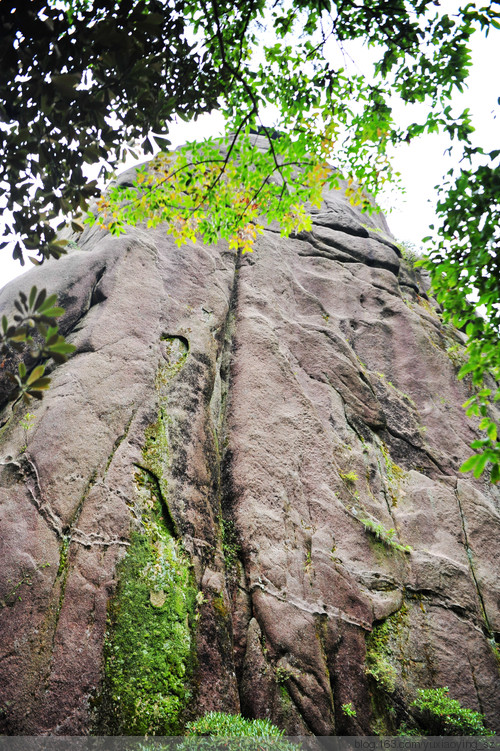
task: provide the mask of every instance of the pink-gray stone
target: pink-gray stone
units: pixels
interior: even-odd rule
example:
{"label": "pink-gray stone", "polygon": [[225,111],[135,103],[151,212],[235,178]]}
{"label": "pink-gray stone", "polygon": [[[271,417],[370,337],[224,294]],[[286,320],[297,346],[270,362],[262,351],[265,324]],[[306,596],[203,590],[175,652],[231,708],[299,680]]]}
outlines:
{"label": "pink-gray stone", "polygon": [[[184,365],[168,383],[169,449],[163,463],[170,512],[192,562],[197,586],[204,594],[196,635],[198,656],[191,713],[215,709],[271,719],[291,734],[390,734],[410,719],[417,688],[445,686],[464,705],[484,713],[489,727],[500,731],[499,608],[500,494],[495,487],[457,471],[478,431],[461,407],[472,387],[456,380],[457,368],[447,349],[462,342],[461,334],[441,324],[435,303],[426,296],[427,283],[401,257],[381,214],[361,215],[339,191],[330,191],[313,217],[313,231],[283,240],[272,225],[258,241],[254,254],[240,257],[225,246],[176,246],[163,229],[133,229],[118,239],[94,228],[85,230],[77,249],[7,285],[0,296],[0,312],[10,315],[16,293],[35,284],[57,293],[66,313],[61,327],[77,350],[65,364],[54,368],[52,386],[43,400],[28,407],[37,419],[26,437],[19,421],[28,409],[4,404],[0,442],[1,586],[0,724],[3,734],[89,734],[95,728],[94,701],[100,690],[108,605],[117,588],[117,564],[126,554],[135,521],[130,505],[147,427],[158,418],[157,371],[170,358],[164,342],[177,338],[190,349]],[[391,627],[381,659],[394,677],[393,689],[370,673],[370,634],[384,623]],[[234,531],[233,562],[222,540],[221,520]],[[347,717],[341,705],[351,702],[357,717]],[[405,553],[390,542],[412,547]]]}

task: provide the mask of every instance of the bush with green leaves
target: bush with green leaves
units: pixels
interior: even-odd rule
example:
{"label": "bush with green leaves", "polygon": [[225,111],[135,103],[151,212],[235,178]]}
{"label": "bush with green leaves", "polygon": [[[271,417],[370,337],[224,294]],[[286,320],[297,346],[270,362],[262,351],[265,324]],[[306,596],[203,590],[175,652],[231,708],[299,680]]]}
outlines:
{"label": "bush with green leaves", "polygon": [[75,351],[75,346],[67,342],[59,332],[56,320],[64,314],[65,310],[57,305],[57,298],[55,294],[47,296],[46,289],[39,290],[33,285],[28,296],[23,292],[19,292],[19,298],[14,301],[15,312],[11,323],[6,315],[2,315],[0,331],[0,354],[7,358],[15,359],[16,355],[24,357],[22,361],[17,364],[17,372],[6,371],[12,385],[8,400],[15,401],[22,397],[23,402],[28,403],[32,397],[41,399],[45,390],[49,387],[50,378],[44,375],[47,364],[50,359],[59,364],[65,362],[68,355]]}
{"label": "bush with green leaves", "polygon": [[493,732],[484,727],[484,716],[478,712],[464,707],[456,700],[450,697],[448,687],[427,689],[418,689],[417,698],[412,704],[419,712],[421,716],[420,724],[432,735],[471,736],[492,736]]}
{"label": "bush with green leaves", "polygon": [[267,719],[248,719],[244,718],[239,714],[229,714],[221,712],[212,711],[187,725],[187,735],[200,736],[208,735],[212,736],[227,737],[274,738],[279,738],[283,737],[284,732],[274,725]]}
{"label": "bush with green leaves", "polygon": [[[222,712],[212,711],[200,718],[187,724],[186,729],[186,734],[190,739],[194,736],[206,736],[199,740],[196,746],[204,749],[214,747],[211,738],[219,738],[230,739],[231,743],[230,748],[235,749],[255,749],[255,739],[267,748],[271,748],[275,751],[293,751],[295,746],[283,738],[285,732],[266,719],[247,719],[238,714],[230,714]],[[191,739],[186,745],[186,749],[193,749]],[[219,743],[215,747],[220,748]]]}
{"label": "bush with green leaves", "polygon": [[500,180],[500,149],[488,153],[478,146],[467,145],[459,168],[450,171],[440,190],[440,199],[437,206],[439,225],[430,227],[434,232],[426,238],[428,255],[416,263],[429,271],[432,284],[431,290],[443,308],[442,319],[465,331],[467,338],[463,362],[458,375],[459,380],[468,377],[472,384],[472,395],[463,405],[468,416],[480,418],[479,430],[484,431],[483,437],[473,442],[470,447],[476,452],[461,465],[461,472],[471,472],[478,478],[490,466],[490,478],[493,483],[500,482],[500,420],[498,410],[500,399],[500,348],[499,343],[500,321],[500,231],[500,206],[498,199]]}

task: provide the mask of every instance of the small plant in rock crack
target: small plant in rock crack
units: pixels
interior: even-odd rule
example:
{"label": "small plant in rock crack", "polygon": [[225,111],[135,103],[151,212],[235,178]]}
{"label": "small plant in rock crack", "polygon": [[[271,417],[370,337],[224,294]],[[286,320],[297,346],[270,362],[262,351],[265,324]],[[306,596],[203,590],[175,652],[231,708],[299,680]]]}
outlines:
{"label": "small plant in rock crack", "polygon": [[386,545],[401,552],[410,553],[413,549],[408,545],[404,546],[399,543],[396,538],[396,531],[394,528],[386,529],[379,523],[367,518],[359,519],[367,532],[374,535],[378,539]]}
{"label": "small plant in rock crack", "polygon": [[352,485],[356,483],[358,479],[359,479],[357,474],[354,471],[350,471],[346,473],[339,472],[339,474],[342,480],[348,484]]}
{"label": "small plant in rock crack", "polygon": [[282,666],[278,665],[275,670],[275,680],[278,685],[281,685],[287,682],[292,676],[292,674],[290,670]]}
{"label": "small plant in rock crack", "polygon": [[350,703],[344,703],[342,706],[342,710],[344,714],[345,715],[349,717],[356,717],[357,715],[356,709],[353,706],[352,702],[348,702]]}
{"label": "small plant in rock crack", "polygon": [[28,442],[28,435],[29,431],[33,428],[36,417],[34,414],[28,412],[23,418],[20,422],[20,426],[23,428],[25,441],[24,445],[21,448],[21,453],[24,453],[26,451]]}
{"label": "small plant in rock crack", "polygon": [[398,240],[396,244],[401,253],[402,257],[412,265],[412,266],[423,256],[424,252],[422,248],[418,246],[411,242],[402,240]]}

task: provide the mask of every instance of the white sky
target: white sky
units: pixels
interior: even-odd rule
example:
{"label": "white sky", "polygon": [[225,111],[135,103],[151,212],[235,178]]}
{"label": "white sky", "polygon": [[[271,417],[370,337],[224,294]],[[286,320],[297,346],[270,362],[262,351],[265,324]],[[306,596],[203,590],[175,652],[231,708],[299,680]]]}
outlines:
{"label": "white sky", "polygon": [[[438,135],[424,136],[408,145],[401,145],[395,157],[395,164],[402,177],[405,195],[392,195],[381,203],[388,216],[388,222],[393,234],[398,240],[407,241],[419,246],[422,238],[429,233],[428,226],[434,221],[435,187],[454,163],[444,153],[450,143]],[[487,149],[500,148],[500,119],[495,119],[500,110],[497,100],[500,94],[497,84],[500,67],[500,32],[492,27],[487,39],[482,32],[477,32],[472,39],[472,57],[473,63],[466,90],[454,100],[454,109],[457,114],[467,107],[471,110],[473,126],[477,129],[473,141]],[[174,124],[169,132],[173,149],[184,142],[221,135],[223,125],[222,118],[216,114],[201,117],[195,122]],[[29,260],[23,268],[10,257],[9,249],[4,249],[0,254],[0,286],[32,267]],[[369,59],[359,47],[351,52],[353,59],[352,72],[363,71],[363,60]],[[396,120],[399,111],[395,108]]]}

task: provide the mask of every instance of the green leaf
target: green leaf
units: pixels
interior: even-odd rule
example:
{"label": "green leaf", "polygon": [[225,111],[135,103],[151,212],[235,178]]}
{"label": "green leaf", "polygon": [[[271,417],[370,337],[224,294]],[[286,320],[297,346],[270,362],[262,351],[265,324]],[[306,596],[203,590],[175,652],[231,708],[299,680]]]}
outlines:
{"label": "green leaf", "polygon": [[43,311],[43,315],[48,318],[54,318],[62,316],[65,312],[65,309],[60,307],[56,307],[46,308],[44,306]]}
{"label": "green leaf", "polygon": [[37,379],[30,384],[28,390],[29,393],[32,393],[33,390],[45,390],[49,387],[51,380],[50,378],[45,376]]}
{"label": "green leaf", "polygon": [[460,467],[459,471],[462,472],[467,472],[472,471],[475,467],[478,461],[479,457],[478,455],[473,455],[463,463]]}
{"label": "green leaf", "polygon": [[459,380],[463,379],[466,375],[476,369],[476,367],[477,367],[475,363],[468,362],[463,365],[460,369],[457,375],[457,377]]}
{"label": "green leaf", "polygon": [[45,289],[42,289],[38,295],[37,300],[36,298],[35,309],[38,311],[46,299],[47,294]]}
{"label": "green leaf", "polygon": [[36,381],[41,378],[45,370],[45,366],[44,365],[40,365],[36,367],[35,367],[31,373],[30,374],[26,382],[28,386],[33,384]]}
{"label": "green leaf", "polygon": [[32,309],[37,295],[37,287],[33,286],[31,289],[29,296],[29,307]]}
{"label": "green leaf", "polygon": [[53,294],[48,297],[44,299],[37,309],[39,313],[46,314],[46,310],[52,308],[57,301],[57,294]]}
{"label": "green leaf", "polygon": [[59,343],[49,346],[50,353],[71,354],[76,350],[76,346],[64,341]]}
{"label": "green leaf", "polygon": [[486,452],[479,456],[473,471],[474,478],[479,478],[483,472],[488,462],[488,456]]}
{"label": "green leaf", "polygon": [[476,395],[474,395],[464,403],[462,405],[463,408],[466,409],[474,403],[476,402]]}
{"label": "green leaf", "polygon": [[487,433],[489,438],[493,442],[497,440],[497,427],[494,422],[490,422],[487,429]]}

